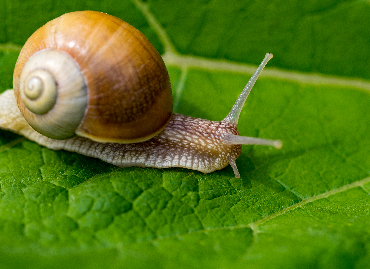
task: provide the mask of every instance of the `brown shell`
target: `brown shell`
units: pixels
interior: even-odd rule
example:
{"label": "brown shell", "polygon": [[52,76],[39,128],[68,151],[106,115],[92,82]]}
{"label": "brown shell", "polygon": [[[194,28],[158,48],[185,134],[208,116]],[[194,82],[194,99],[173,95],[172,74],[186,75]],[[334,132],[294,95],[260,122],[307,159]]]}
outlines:
{"label": "brown shell", "polygon": [[[89,99],[84,119],[77,129],[76,134],[101,142],[115,142],[126,143],[143,141],[159,133],[168,123],[172,114],[172,93],[168,73],[161,57],[154,47],[144,35],[132,26],[117,18],[103,13],[92,11],[83,11],[65,14],[49,22],[34,33],[27,41],[19,56],[14,73],[13,84],[16,96],[18,99],[19,77],[26,62],[35,52],[45,49],[59,49],[69,54],[78,64],[87,82]],[[17,101],[21,111],[26,110],[19,101]]]}

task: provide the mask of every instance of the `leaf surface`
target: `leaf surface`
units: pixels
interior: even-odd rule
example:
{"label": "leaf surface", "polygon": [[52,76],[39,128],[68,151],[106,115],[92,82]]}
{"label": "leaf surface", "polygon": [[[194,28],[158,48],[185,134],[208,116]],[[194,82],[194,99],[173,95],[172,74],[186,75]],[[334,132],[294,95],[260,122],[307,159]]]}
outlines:
{"label": "leaf surface", "polygon": [[367,2],[327,1],[304,3],[297,1],[260,1],[256,2],[194,1],[91,1],[78,3],[71,1],[15,1],[5,0],[0,6],[0,91],[12,88],[12,73],[20,48],[33,31],[48,21],[66,12],[87,9],[103,11],[121,18],[137,27],[149,38],[164,57],[170,73],[176,112],[212,120],[221,120],[227,115],[235,100],[266,52],[270,51],[275,55],[253,89],[242,112],[238,128],[242,135],[279,139],[285,143],[281,150],[256,146],[245,146],[237,163],[242,179],[235,179],[231,167],[209,174],[183,169],[119,168],[88,157],[63,151],[52,151],[7,131],[0,131],[0,268],[173,268],[365,268],[369,261],[370,154],[369,124],[370,120],[369,47],[369,6]]}

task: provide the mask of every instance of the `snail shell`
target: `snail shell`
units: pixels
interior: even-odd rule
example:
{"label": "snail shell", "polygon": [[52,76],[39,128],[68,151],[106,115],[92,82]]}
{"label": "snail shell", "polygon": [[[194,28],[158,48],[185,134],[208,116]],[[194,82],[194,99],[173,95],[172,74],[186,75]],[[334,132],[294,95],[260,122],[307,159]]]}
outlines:
{"label": "snail shell", "polygon": [[26,120],[37,132],[54,139],[66,139],[77,135],[101,142],[131,143],[147,140],[162,131],[170,120],[172,113],[172,93],[168,73],[161,57],[154,47],[142,33],[122,20],[103,13],[91,11],[82,11],[65,14],[49,22],[39,29],[28,39],[19,56],[14,72],[13,85],[18,107]]}

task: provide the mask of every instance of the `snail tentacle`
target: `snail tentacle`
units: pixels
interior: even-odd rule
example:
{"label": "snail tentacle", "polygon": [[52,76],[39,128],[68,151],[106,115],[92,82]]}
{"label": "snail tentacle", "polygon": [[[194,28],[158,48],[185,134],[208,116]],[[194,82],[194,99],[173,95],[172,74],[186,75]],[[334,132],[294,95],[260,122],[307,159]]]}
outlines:
{"label": "snail tentacle", "polygon": [[273,54],[271,53],[267,53],[259,66],[246,85],[243,90],[239,97],[236,101],[230,112],[224,119],[224,121],[227,121],[236,125],[238,124],[238,120],[242,109],[247,98],[250,92],[262,71],[268,62],[273,56]]}

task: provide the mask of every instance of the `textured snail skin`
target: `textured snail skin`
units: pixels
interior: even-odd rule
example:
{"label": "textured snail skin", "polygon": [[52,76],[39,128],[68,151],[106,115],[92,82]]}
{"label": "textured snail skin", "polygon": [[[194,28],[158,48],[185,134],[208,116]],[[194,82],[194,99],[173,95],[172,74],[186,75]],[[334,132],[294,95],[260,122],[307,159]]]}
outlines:
{"label": "textured snail skin", "polygon": [[42,135],[34,130],[23,117],[16,105],[13,90],[9,90],[0,95],[0,111],[6,111],[6,115],[0,113],[0,124],[1,128],[11,130],[24,136],[38,143],[51,149],[58,150],[62,149],[79,153],[87,156],[94,157],[115,165],[124,167],[129,166],[136,166],[162,168],[175,167],[181,167],[200,171],[205,173],[209,173],[224,168],[231,162],[238,158],[241,152],[241,145],[231,145],[224,142],[223,137],[228,134],[239,135],[235,125],[224,121],[212,121],[190,117],[179,114],[174,114],[168,126],[159,134],[153,138],[144,142],[129,144],[107,143],[101,143],[82,137],[77,136],[73,138],[64,140],[55,140]]}

